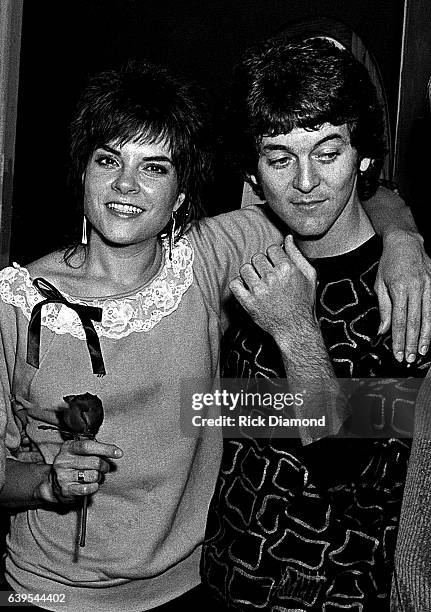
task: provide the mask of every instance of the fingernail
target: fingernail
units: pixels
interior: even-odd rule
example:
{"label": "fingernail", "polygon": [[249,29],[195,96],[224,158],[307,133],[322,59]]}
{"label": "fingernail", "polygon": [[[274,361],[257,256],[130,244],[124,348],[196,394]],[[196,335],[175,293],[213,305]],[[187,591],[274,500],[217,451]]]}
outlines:
{"label": "fingernail", "polygon": [[395,356],[398,362],[402,362],[403,361],[403,357],[404,355],[402,351],[398,351]]}
{"label": "fingernail", "polygon": [[424,345],[420,347],[419,352],[422,356],[426,355],[426,354],[428,350],[428,346],[426,345]]}
{"label": "fingernail", "polygon": [[379,326],[377,333],[379,336],[382,332],[383,328],[383,324],[382,322]]}
{"label": "fingernail", "polygon": [[114,452],[114,455],[117,457],[122,457],[123,453],[120,449],[116,449]]}
{"label": "fingernail", "polygon": [[414,362],[416,358],[416,354],[415,353],[411,353],[407,355],[406,361],[410,364]]}

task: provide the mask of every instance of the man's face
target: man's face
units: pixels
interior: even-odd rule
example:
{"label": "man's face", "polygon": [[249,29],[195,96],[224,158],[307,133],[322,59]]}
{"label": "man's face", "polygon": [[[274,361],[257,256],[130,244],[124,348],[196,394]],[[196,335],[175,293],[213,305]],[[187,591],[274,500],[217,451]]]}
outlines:
{"label": "man's face", "polygon": [[[358,158],[356,150],[351,146],[348,125],[335,126],[327,123],[319,129],[311,131],[296,127],[289,133],[272,137],[264,136],[261,143],[257,173],[257,179],[261,184],[266,200],[275,213],[297,234],[305,238],[325,235],[332,227],[348,204],[352,205],[356,198],[356,181],[358,166]],[[366,165],[369,160],[362,160],[361,165]]]}

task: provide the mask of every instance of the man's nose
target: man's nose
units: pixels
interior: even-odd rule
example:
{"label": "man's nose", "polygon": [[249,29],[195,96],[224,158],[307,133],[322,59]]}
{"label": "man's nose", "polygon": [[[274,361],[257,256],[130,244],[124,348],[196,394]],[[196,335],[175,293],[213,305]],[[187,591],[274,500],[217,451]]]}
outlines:
{"label": "man's nose", "polygon": [[113,189],[123,194],[131,193],[135,193],[139,192],[140,188],[139,183],[137,179],[136,174],[132,169],[122,168],[112,184]]}
{"label": "man's nose", "polygon": [[308,193],[312,191],[320,182],[319,176],[315,169],[311,160],[298,161],[293,183],[294,188],[304,193]]}

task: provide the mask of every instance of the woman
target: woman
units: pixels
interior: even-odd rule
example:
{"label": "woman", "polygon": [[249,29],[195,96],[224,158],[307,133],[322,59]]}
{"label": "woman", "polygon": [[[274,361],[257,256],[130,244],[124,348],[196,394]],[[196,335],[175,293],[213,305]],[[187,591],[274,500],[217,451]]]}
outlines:
{"label": "woman", "polygon": [[[183,436],[179,427],[181,381],[201,379],[211,381],[218,372],[220,307],[228,292],[228,282],[254,253],[281,239],[281,234],[267,219],[264,211],[256,207],[191,224],[201,213],[200,195],[209,177],[210,159],[206,116],[190,89],[159,68],[146,63],[96,75],[83,93],[72,128],[72,160],[74,176],[82,188],[84,227],[82,242],[63,252],[54,252],[24,268],[15,265],[2,271],[0,278],[0,323],[4,353],[1,370],[7,416],[6,444],[9,456],[1,499],[13,511],[6,562],[6,578],[15,592],[57,594],[62,597],[33,601],[37,606],[64,611],[175,609],[182,604],[193,610],[210,604],[199,588],[199,560],[206,515],[220,463],[221,449],[219,432],[206,427],[199,438]],[[95,440],[66,440],[67,406],[74,396],[88,393],[99,397],[104,407],[104,418]],[[77,526],[83,496],[90,496],[85,546],[77,546]]]}

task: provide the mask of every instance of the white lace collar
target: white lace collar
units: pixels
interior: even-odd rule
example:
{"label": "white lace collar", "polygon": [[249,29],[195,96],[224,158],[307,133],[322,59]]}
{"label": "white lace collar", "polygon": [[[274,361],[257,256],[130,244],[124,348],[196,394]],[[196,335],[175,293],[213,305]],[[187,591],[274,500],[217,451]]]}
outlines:
{"label": "white lace collar", "polygon": [[[193,282],[193,263],[194,255],[193,248],[187,238],[183,237],[176,242],[170,262],[168,255],[167,239],[163,240],[164,252],[164,262],[162,268],[151,282],[132,295],[118,297],[83,299],[75,298],[63,292],[64,297],[69,301],[103,308],[102,322],[93,324],[100,337],[119,338],[124,337],[133,332],[145,332],[150,330],[163,318],[176,310],[184,294]],[[16,264],[0,271],[0,298],[6,303],[19,307],[29,320],[34,306],[45,299],[33,285],[28,270]],[[70,334],[85,341],[84,330],[77,314],[71,309],[61,304],[49,303],[42,307],[42,324],[57,334]]]}

